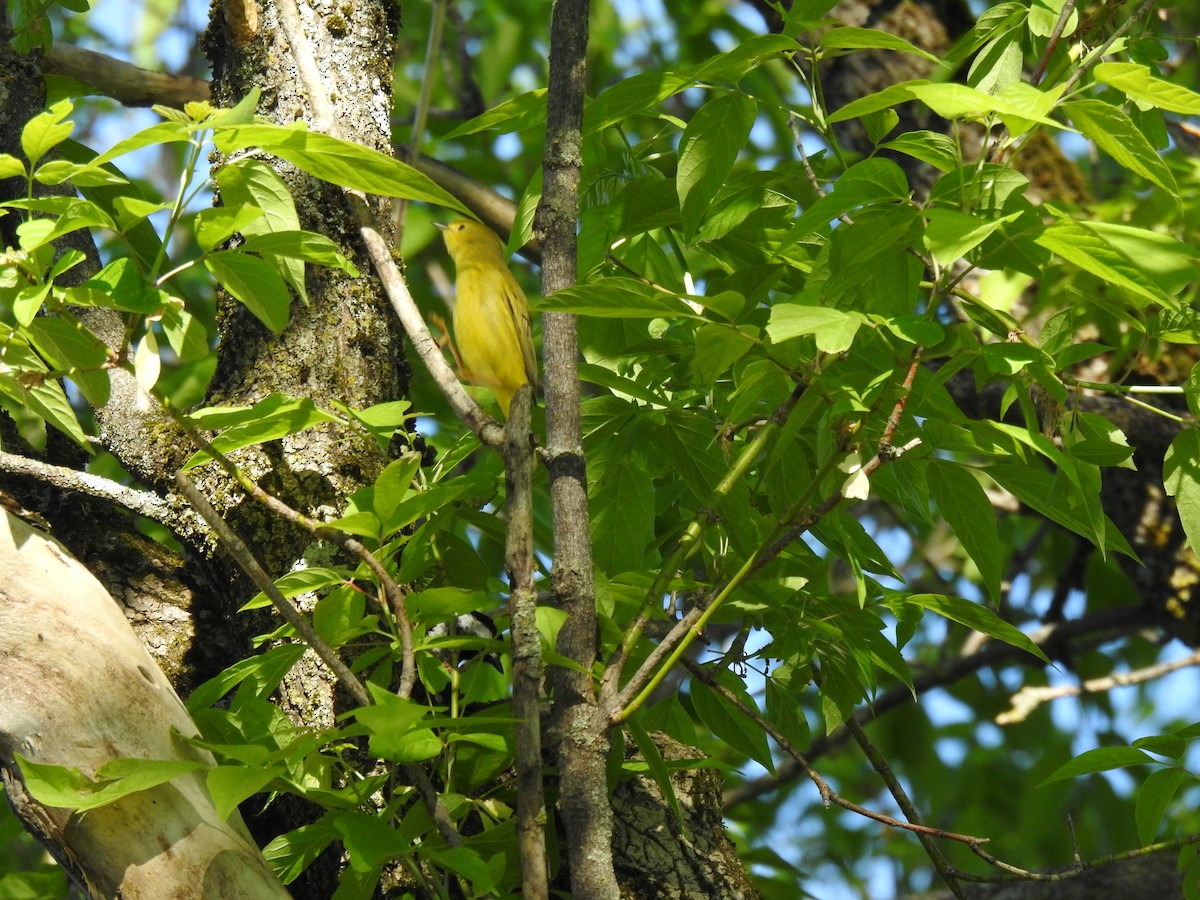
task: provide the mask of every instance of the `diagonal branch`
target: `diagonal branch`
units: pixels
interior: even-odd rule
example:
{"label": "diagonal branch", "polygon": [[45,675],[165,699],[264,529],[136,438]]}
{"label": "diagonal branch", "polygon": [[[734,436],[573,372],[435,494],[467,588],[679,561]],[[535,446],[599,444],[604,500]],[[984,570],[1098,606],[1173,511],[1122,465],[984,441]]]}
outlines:
{"label": "diagonal branch", "polygon": [[316,631],[300,611],[279,590],[272,579],[238,535],[221,517],[188,476],[181,471],[176,473],[176,482],[182,494],[216,535],[230,556],[268,598],[281,616],[315,652],[337,678],[339,682],[359,706],[372,706],[372,700],[366,689],[346,664]]}

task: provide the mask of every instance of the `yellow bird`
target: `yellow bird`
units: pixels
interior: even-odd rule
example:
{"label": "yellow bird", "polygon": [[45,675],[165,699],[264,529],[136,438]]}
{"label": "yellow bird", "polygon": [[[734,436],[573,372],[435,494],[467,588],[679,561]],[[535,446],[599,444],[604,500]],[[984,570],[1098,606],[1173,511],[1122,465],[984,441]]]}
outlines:
{"label": "yellow bird", "polygon": [[442,231],[446,246],[456,268],[456,299],[453,316],[455,335],[469,377],[474,383],[491,388],[505,416],[509,415],[510,403],[518,388],[525,384],[537,385],[537,371],[527,297],[506,264],[503,242],[492,230],[476,221],[463,219],[446,225],[434,223]]}

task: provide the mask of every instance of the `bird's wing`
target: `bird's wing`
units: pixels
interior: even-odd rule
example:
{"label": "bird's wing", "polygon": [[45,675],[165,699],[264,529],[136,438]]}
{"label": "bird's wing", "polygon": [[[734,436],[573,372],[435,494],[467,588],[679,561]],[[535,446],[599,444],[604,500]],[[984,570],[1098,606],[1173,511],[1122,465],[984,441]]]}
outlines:
{"label": "bird's wing", "polygon": [[529,382],[536,390],[539,382],[532,335],[531,318],[527,300],[515,277],[506,271],[508,277],[504,279],[503,289],[501,293],[508,309],[522,353],[526,376]]}

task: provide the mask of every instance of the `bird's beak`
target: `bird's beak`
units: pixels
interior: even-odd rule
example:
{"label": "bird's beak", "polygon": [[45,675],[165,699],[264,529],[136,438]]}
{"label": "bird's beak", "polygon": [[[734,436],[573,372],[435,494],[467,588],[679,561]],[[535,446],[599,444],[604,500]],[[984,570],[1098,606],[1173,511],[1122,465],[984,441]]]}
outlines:
{"label": "bird's beak", "polygon": [[446,231],[449,227],[449,225],[438,222],[432,222],[433,226],[438,229],[442,231]]}

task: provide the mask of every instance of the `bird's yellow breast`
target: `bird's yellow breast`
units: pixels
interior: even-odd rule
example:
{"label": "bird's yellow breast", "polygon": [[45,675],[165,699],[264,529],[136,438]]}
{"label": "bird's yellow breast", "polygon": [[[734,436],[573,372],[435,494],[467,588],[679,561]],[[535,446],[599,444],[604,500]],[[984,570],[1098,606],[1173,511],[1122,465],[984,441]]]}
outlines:
{"label": "bird's yellow breast", "polygon": [[467,267],[458,272],[456,302],[453,319],[458,346],[469,375],[475,383],[492,388],[506,414],[509,400],[518,388],[531,380],[527,370],[527,355],[519,330],[522,324],[520,317],[528,318],[526,301],[515,279],[507,270],[477,267]]}

